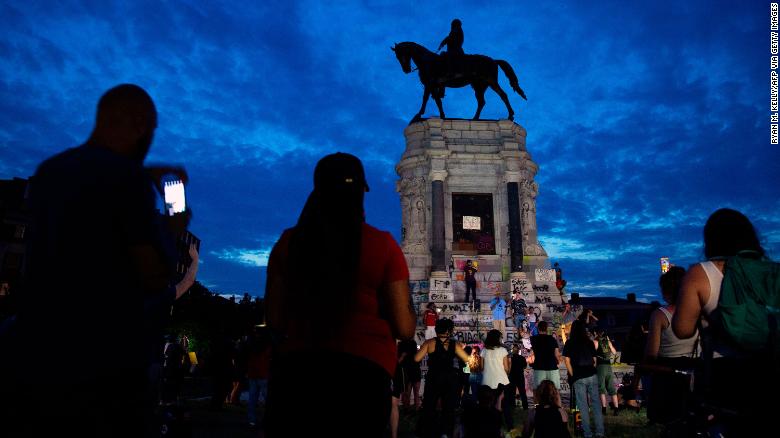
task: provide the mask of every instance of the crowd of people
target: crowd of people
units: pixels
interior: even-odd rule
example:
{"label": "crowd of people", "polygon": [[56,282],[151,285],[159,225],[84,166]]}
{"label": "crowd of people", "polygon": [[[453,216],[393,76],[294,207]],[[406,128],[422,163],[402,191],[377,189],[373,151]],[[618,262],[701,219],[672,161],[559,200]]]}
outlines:
{"label": "crowd of people", "polygon": [[[453,338],[454,321],[439,317],[433,305],[422,315],[429,337],[419,348],[413,340],[417,320],[409,295],[409,273],[403,253],[390,234],[366,224],[363,203],[369,186],[359,158],[337,152],[320,159],[314,171],[314,186],[295,225],[281,235],[269,257],[265,302],[267,325],[248,334],[231,360],[229,339],[212,343],[213,407],[237,401],[244,381],[249,390],[247,423],[269,437],[312,436],[337,432],[339,436],[379,437],[389,428],[397,435],[400,405],[422,409],[417,432],[422,438],[461,435],[466,437],[535,436],[568,436],[568,416],[561,403],[560,364],[564,364],[585,437],[605,435],[604,416],[608,403],[616,414],[618,403],[611,363],[616,349],[592,312],[584,311],[577,318],[569,305],[564,308],[562,330],[554,334],[538,309],[528,307],[517,292],[508,304],[498,294],[490,303],[494,324],[481,345],[464,345]],[[120,85],[108,91],[99,101],[95,129],[85,144],[54,156],[38,166],[31,192],[32,209],[30,279],[16,319],[0,333],[4,355],[1,371],[0,419],[9,436],[159,436],[154,405],[177,400],[187,348],[174,340],[161,344],[162,330],[172,305],[194,282],[198,264],[197,249],[190,248],[191,265],[183,277],[174,274],[173,238],[187,228],[190,213],[160,216],[154,203],[163,175],[173,173],[186,182],[186,171],[176,167],[143,167],[158,122],[152,97],[136,85]],[[630,387],[645,391],[650,420],[666,423],[681,420],[690,413],[690,398],[699,397],[698,420],[727,437],[758,430],[769,418],[768,405],[749,403],[756,385],[731,383],[766,363],[777,366],[776,325],[763,350],[747,350],[717,329],[733,309],[720,302],[732,258],[764,260],[764,251],[749,220],[739,212],[721,208],[709,218],[704,228],[705,261],[689,269],[673,268],[659,281],[666,304],[652,314],[644,353]],[[519,341],[506,350],[506,311],[511,308]],[[531,409],[521,433],[512,416],[517,396],[523,409]],[[327,247],[337,264],[310,264],[311,255]],[[533,406],[526,397],[525,368],[533,368]],[[466,266],[467,290],[474,297],[476,266]],[[420,395],[421,362],[427,358],[424,393]],[[772,379],[762,391],[775,394],[778,379]],[[304,395],[312,409],[301,419]],[[259,400],[265,400],[264,418],[257,417]],[[45,342],[53,332],[66,342]],[[94,202],[101,201],[100,214],[94,214]],[[696,375],[694,391],[690,390],[690,374]],[[300,275],[301,266],[309,266],[307,276]]]}

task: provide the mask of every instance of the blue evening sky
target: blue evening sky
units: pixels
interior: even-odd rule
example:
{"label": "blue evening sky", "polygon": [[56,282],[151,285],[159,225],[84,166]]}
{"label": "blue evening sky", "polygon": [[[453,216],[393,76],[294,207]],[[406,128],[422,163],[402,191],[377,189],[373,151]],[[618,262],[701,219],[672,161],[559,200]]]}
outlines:
{"label": "blue evening sky", "polygon": [[[527,147],[539,169],[538,221],[540,240],[553,260],[561,263],[571,291],[593,296],[635,293],[642,299],[658,299],[659,256],[685,266],[702,259],[701,229],[710,212],[726,206],[743,211],[754,222],[771,257],[780,258],[780,148],[769,143],[769,3],[763,1],[603,2],[303,1],[219,2],[194,1],[21,1],[0,3],[0,178],[31,176],[41,159],[84,141],[91,131],[96,101],[107,88],[127,81],[146,87],[159,106],[159,126],[148,162],[183,163],[192,178],[186,195],[195,215],[191,230],[203,239],[200,281],[217,292],[263,294],[268,252],[283,229],[293,225],[311,188],[313,167],[319,157],[340,150],[363,158],[372,191],[366,197],[367,221],[400,237],[400,209],[394,167],[404,149],[403,130],[419,106],[421,88],[415,75],[404,75],[389,47],[395,42],[415,41],[435,50],[455,17],[463,20],[465,51],[507,60],[513,66],[529,101],[510,95],[519,122],[528,130]],[[449,90],[443,105],[451,117],[471,117],[476,105],[471,89]],[[505,109],[496,95],[488,92],[483,118],[505,118]],[[327,247],[311,263],[328,262]]]}

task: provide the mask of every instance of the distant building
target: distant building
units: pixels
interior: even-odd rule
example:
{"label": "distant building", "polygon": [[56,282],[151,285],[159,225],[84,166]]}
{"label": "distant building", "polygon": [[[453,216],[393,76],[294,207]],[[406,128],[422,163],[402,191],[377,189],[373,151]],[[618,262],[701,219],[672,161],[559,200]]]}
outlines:
{"label": "distant building", "polygon": [[622,350],[623,343],[632,326],[637,323],[644,323],[646,329],[650,313],[657,306],[636,301],[636,294],[628,293],[626,299],[614,297],[580,297],[574,292],[571,298],[571,303],[580,305],[585,309],[590,309],[599,320],[598,325],[607,329],[608,334],[612,340],[617,350]]}
{"label": "distant building", "polygon": [[191,263],[191,258],[189,255],[189,246],[194,243],[199,251],[201,240],[188,230],[176,237],[176,282],[180,281],[183,277]]}

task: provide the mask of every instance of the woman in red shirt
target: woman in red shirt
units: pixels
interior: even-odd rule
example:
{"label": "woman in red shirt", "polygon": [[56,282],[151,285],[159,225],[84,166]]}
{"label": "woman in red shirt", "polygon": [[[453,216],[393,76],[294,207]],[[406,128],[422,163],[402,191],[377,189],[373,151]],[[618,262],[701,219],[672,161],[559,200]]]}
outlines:
{"label": "woman in red shirt", "polygon": [[[408,289],[408,270],[402,252],[390,234],[364,223],[363,198],[368,188],[360,159],[348,154],[336,153],[319,160],[314,175],[314,188],[305,205],[296,226],[285,231],[272,250],[269,260],[266,290],[267,320],[276,340],[271,371],[266,419],[266,436],[315,436],[330,431],[342,436],[382,436],[388,421],[391,407],[390,379],[396,368],[396,338],[407,339],[414,335],[415,319]],[[329,263],[316,263],[316,255],[328,255]],[[343,418],[345,406],[353,417],[347,421]],[[359,383],[347,379],[359,379]]]}

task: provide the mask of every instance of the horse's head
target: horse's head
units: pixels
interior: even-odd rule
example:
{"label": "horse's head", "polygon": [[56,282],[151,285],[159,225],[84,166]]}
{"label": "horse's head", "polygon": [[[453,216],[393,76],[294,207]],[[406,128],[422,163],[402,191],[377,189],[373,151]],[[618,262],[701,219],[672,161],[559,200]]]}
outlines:
{"label": "horse's head", "polygon": [[391,48],[402,67],[402,70],[407,74],[412,71],[411,64],[411,54],[408,48],[408,46],[403,43],[399,44],[396,44]]}

